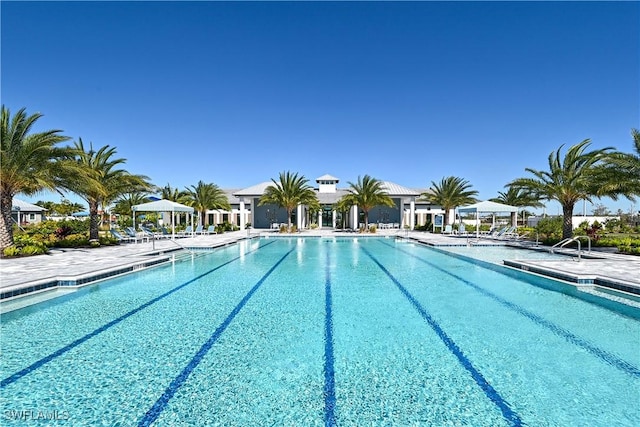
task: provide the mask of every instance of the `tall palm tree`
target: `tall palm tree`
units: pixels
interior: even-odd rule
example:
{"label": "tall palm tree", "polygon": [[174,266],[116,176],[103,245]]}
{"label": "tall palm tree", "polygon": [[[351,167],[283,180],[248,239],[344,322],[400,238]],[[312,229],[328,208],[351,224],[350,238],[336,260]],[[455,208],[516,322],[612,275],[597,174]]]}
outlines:
{"label": "tall palm tree", "polygon": [[640,196],[640,131],[632,128],[631,133],[633,140],[635,153],[630,153],[616,152],[611,154],[602,165],[596,168],[595,177],[594,181],[597,187],[596,196],[608,196],[616,200],[619,195],[623,195],[633,201],[634,196]]}
{"label": "tall palm tree", "polygon": [[474,197],[479,193],[475,190],[471,190],[472,185],[465,179],[458,177],[450,176],[441,179],[440,183],[431,182],[431,186],[427,192],[421,194],[421,198],[435,205],[441,206],[444,211],[444,224],[449,224],[449,211],[457,207],[474,203],[478,200]]}
{"label": "tall palm tree", "polygon": [[570,238],[573,234],[572,217],[575,204],[580,200],[591,201],[591,197],[598,195],[598,182],[603,183],[605,179],[601,174],[596,180],[598,167],[604,164],[613,149],[609,147],[591,151],[586,151],[591,143],[588,138],[581,142],[570,147],[562,159],[561,155],[562,145],[555,152],[551,152],[548,158],[549,170],[545,171],[528,168],[524,169],[534,177],[517,178],[507,185],[525,191],[541,199],[556,200],[561,204],[563,211],[563,239]]}
{"label": "tall palm tree", "polygon": [[56,147],[60,143],[66,141],[70,138],[62,135],[60,130],[51,130],[35,133],[31,132],[34,125],[42,115],[38,113],[28,115],[23,107],[12,118],[9,110],[2,104],[0,118],[0,139],[1,143],[0,156],[0,256],[5,248],[13,245],[13,231],[11,213],[14,196],[20,193],[30,195],[45,190],[56,190],[64,188],[64,183],[58,178],[74,168],[67,160],[71,158],[72,154],[68,147]]}
{"label": "tall palm tree", "polygon": [[203,181],[199,181],[197,185],[186,188],[185,197],[186,204],[192,207],[199,212],[199,224],[205,224],[205,211],[212,209],[219,209],[230,210],[231,208],[226,193],[213,183],[204,183]]}
{"label": "tall palm tree", "polygon": [[315,191],[307,184],[308,180],[303,176],[288,171],[279,173],[279,181],[271,180],[273,184],[268,186],[259,201],[259,206],[267,204],[274,204],[287,210],[288,229],[291,230],[291,213],[299,204],[314,206],[320,206]]}
{"label": "tall palm tree", "polygon": [[[501,203],[512,206],[521,207],[521,208],[528,207],[540,208],[544,207],[544,204],[540,202],[536,195],[513,187],[508,187],[507,192],[498,192],[498,197],[489,199],[491,201]],[[523,209],[523,223],[524,221],[524,215],[525,211]],[[515,211],[512,215],[516,215]]]}
{"label": "tall palm tree", "polygon": [[125,163],[126,159],[113,157],[116,153],[116,148],[106,145],[95,151],[92,144],[86,150],[81,137],[74,145],[77,152],[76,161],[86,172],[89,179],[78,180],[70,185],[71,189],[88,203],[90,220],[90,239],[94,240],[99,238],[99,218],[98,211],[100,206],[104,207],[123,194],[150,191],[153,187],[148,180],[149,178],[143,175],[134,175],[123,169],[117,169],[118,166]]}
{"label": "tall palm tree", "polygon": [[357,183],[348,182],[349,186],[347,193],[343,198],[345,204],[357,205],[363,211],[364,215],[365,230],[368,230],[368,216],[370,210],[377,206],[381,206],[394,207],[395,205],[385,189],[383,182],[368,175],[361,177],[359,175]]}

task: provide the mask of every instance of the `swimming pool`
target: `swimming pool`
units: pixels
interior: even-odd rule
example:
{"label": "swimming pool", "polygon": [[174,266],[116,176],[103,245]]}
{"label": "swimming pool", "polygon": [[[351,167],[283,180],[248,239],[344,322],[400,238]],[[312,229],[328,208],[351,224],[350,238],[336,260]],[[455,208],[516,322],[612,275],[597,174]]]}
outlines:
{"label": "swimming pool", "polygon": [[26,418],[47,417],[78,425],[342,425],[471,425],[475,426],[546,425],[632,426],[640,417],[637,401],[640,384],[640,322],[629,316],[527,283],[527,274],[510,271],[510,276],[415,244],[384,239],[276,239],[245,241],[183,262],[172,263],[88,287],[72,295],[2,316],[1,396],[3,424],[23,423]]}

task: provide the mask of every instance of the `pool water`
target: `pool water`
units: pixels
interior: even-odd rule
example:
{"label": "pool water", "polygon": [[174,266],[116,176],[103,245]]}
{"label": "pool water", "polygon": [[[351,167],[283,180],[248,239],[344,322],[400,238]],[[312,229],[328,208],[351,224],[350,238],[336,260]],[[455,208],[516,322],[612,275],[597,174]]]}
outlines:
{"label": "pool water", "polygon": [[380,425],[559,426],[633,426],[640,417],[640,322],[633,317],[528,283],[525,272],[506,275],[420,245],[386,239],[342,239],[304,238],[255,240],[105,282],[64,297],[2,316],[1,399],[3,425],[34,421],[46,424],[96,425],[347,426]]}

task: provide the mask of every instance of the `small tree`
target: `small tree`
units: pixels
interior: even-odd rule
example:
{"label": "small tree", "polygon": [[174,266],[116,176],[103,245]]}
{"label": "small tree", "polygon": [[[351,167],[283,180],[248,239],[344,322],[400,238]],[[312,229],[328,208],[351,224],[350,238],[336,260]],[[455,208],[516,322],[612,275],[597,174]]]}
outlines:
{"label": "small tree", "polygon": [[284,208],[287,212],[288,230],[291,230],[291,212],[299,205],[306,205],[318,208],[319,204],[315,191],[307,184],[308,180],[303,176],[288,171],[280,173],[278,182],[272,179],[273,184],[268,186],[261,197],[258,205],[273,204]]}
{"label": "small tree", "polygon": [[462,178],[450,176],[442,179],[439,184],[432,181],[430,190],[420,195],[422,198],[433,204],[441,206],[444,211],[444,225],[449,224],[449,211],[457,207],[475,203],[476,199],[475,196],[479,193],[475,190],[471,190],[471,184]]}
{"label": "small tree", "polygon": [[350,186],[347,190],[349,194],[345,195],[340,202],[351,206],[358,206],[364,212],[364,228],[368,231],[368,215],[370,210],[376,206],[383,206],[394,207],[395,205],[393,201],[389,196],[387,192],[383,187],[383,182],[367,175],[363,175],[362,179],[359,175],[357,183],[348,182]]}

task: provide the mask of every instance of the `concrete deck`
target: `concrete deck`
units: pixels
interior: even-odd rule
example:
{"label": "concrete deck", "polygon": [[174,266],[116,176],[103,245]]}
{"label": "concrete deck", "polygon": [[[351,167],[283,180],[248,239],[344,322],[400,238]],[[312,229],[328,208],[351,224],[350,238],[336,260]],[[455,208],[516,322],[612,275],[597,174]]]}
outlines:
{"label": "concrete deck", "polygon": [[[0,259],[0,289],[4,300],[23,294],[30,294],[53,287],[62,282],[69,285],[80,285],[104,278],[133,271],[166,261],[182,247],[195,248],[212,248],[230,244],[248,238],[247,230],[216,235],[206,235],[177,239],[177,244],[170,240],[158,240],[154,242],[132,243],[89,249],[55,249],[48,255],[8,259]],[[583,259],[578,263],[573,256],[563,260],[519,261],[508,264],[512,267],[573,282],[577,284],[590,284],[611,283],[621,285],[616,289],[634,293],[640,292],[640,257],[596,253],[601,259]],[[404,237],[432,246],[465,246],[470,243],[467,238],[397,230],[379,230],[375,236]],[[298,237],[311,236],[363,236],[358,234],[329,230],[311,230],[294,234]],[[280,237],[279,233],[266,230],[251,230],[251,237],[258,235]],[[473,244],[492,245],[504,245],[504,241],[481,239]]]}

